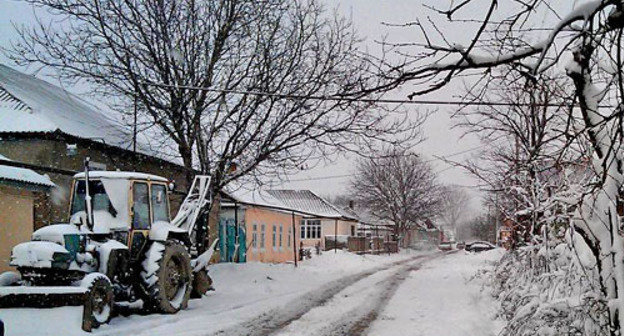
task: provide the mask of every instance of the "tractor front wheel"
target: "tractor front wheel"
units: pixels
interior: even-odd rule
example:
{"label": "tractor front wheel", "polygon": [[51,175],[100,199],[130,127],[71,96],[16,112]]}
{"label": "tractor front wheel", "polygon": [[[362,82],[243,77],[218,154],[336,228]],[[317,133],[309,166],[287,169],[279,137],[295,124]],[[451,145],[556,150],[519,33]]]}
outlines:
{"label": "tractor front wheel", "polygon": [[187,307],[191,291],[192,276],[192,272],[190,264],[191,260],[186,250],[181,244],[174,242],[154,242],[146,253],[142,266],[141,278],[143,282],[143,287],[146,298],[144,307],[150,310],[154,310],[163,313],[172,314]]}
{"label": "tractor front wheel", "polygon": [[106,275],[98,273],[91,273],[84,278],[80,283],[80,286],[87,289],[86,294],[85,310],[83,316],[83,329],[89,331],[94,328],[98,327],[102,324],[108,323],[111,317],[113,306],[113,289],[110,281]]}

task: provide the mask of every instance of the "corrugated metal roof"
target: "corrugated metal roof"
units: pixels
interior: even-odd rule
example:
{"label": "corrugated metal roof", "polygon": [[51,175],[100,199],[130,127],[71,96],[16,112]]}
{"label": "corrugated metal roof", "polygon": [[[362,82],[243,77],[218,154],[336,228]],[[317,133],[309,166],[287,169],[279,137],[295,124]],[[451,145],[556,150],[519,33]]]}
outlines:
{"label": "corrugated metal roof", "polygon": [[326,200],[309,190],[267,190],[268,193],[291,208],[300,211],[313,214],[319,217],[334,218],[343,218],[356,220]]}
{"label": "corrugated metal roof", "polygon": [[[0,63],[0,133],[49,133],[59,131],[65,134],[128,150],[132,150],[132,133],[128,127],[107,115],[110,111],[102,109],[93,105],[61,88],[33,76],[22,73]],[[179,164],[176,160],[172,161],[170,157],[165,157],[150,149],[148,145],[138,140],[137,150],[143,154],[167,160]]]}
{"label": "corrugated metal roof", "polygon": [[0,88],[0,108],[3,108],[18,111],[29,111],[30,108],[22,102],[14,97],[8,92],[1,87]]}

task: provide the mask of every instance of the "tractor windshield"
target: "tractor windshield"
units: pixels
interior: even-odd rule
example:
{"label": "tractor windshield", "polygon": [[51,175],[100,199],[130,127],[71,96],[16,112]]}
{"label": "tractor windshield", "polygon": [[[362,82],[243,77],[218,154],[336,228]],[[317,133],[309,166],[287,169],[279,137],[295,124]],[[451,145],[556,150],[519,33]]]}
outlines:
{"label": "tractor windshield", "polygon": [[[123,228],[127,227],[127,210],[123,207],[127,206],[127,197],[124,197],[127,180],[115,181],[89,180],[89,193],[91,197],[91,206],[93,213],[94,224],[91,229],[95,232],[107,233],[110,229]],[[71,212],[72,222],[82,220],[86,225],[86,206],[85,202],[86,190],[85,180],[77,180],[74,186],[73,200],[71,207]],[[111,200],[111,195],[120,199]],[[115,182],[120,182],[123,186],[117,186]],[[119,201],[117,205],[114,201]]]}
{"label": "tractor windshield", "polygon": [[[107,194],[102,181],[96,180],[91,180],[89,183],[89,191],[91,198],[92,208],[94,212],[101,211],[106,211],[113,217],[117,217],[117,211],[113,206],[108,195]],[[75,183],[75,187],[71,213],[72,217],[75,213],[86,212],[85,207],[86,184],[84,180],[80,180]]]}

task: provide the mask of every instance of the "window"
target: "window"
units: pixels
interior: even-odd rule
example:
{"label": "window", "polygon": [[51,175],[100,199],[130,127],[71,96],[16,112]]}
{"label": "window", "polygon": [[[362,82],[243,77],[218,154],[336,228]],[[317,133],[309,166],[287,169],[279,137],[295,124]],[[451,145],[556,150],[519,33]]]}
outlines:
{"label": "window", "polygon": [[321,221],[317,219],[305,219],[301,221],[301,239],[321,239]]}
{"label": "window", "polygon": [[258,241],[257,224],[253,224],[252,229],[252,245],[253,249],[257,249],[258,245]]}
{"label": "window", "polygon": [[265,224],[262,224],[261,227],[260,244],[260,248],[263,249],[265,248],[265,234],[266,228]]}
{"label": "window", "polygon": [[133,229],[149,229],[150,225],[150,208],[148,194],[148,185],[145,183],[135,182],[133,186]]}
{"label": "window", "polygon": [[151,201],[153,212],[153,221],[156,222],[160,221],[169,222],[169,210],[168,206],[167,197],[166,186],[157,184],[152,184],[151,191]]}
{"label": "window", "polygon": [[272,246],[275,250],[276,246],[276,234],[277,230],[276,225],[273,225],[272,228]]}
{"label": "window", "polygon": [[288,227],[288,232],[287,243],[287,247],[291,247],[292,230],[292,228],[290,227]]}
{"label": "window", "polygon": [[[89,193],[91,197],[91,208],[94,213],[106,211],[113,217],[117,217],[118,212],[113,206],[102,182],[98,180],[89,180]],[[86,195],[86,184],[84,180],[80,180],[75,183],[74,189],[75,187],[71,208],[71,215],[78,214],[86,217],[85,201]]]}
{"label": "window", "polygon": [[282,248],[283,248],[283,224],[280,224],[279,231],[279,247]]}

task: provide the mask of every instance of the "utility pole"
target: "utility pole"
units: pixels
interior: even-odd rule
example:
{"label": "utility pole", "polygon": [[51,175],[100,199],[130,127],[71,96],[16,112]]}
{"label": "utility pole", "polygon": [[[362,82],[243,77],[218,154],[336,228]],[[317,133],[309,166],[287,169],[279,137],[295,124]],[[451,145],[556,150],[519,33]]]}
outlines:
{"label": "utility pole", "polygon": [[298,265],[297,251],[296,236],[296,229],[295,218],[295,214],[296,213],[292,212],[292,232],[293,246],[294,260],[294,264],[296,268]]}
{"label": "utility pole", "polygon": [[335,219],[335,227],[334,244],[334,250],[336,254],[337,252],[337,233],[338,223],[338,219]]}

